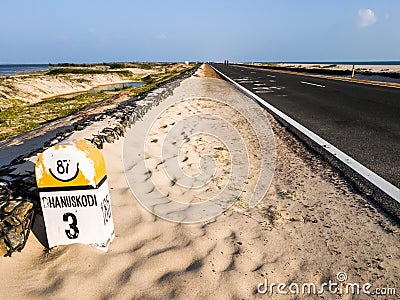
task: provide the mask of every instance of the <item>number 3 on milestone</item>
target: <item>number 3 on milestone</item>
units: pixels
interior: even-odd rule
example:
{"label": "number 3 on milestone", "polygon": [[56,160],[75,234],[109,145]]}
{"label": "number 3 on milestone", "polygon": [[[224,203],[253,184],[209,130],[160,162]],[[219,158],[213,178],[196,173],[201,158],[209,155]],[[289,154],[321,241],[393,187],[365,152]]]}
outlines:
{"label": "number 3 on milestone", "polygon": [[64,213],[63,217],[63,221],[66,222],[68,222],[69,227],[70,228],[64,231],[69,239],[74,239],[78,238],[79,232],[79,230],[77,226],[77,219],[74,213]]}
{"label": "number 3 on milestone", "polygon": [[78,243],[93,244],[100,249],[107,251],[109,245],[114,236],[114,228],[112,216],[110,197],[104,158],[101,151],[85,140],[77,140],[63,144],[55,145],[39,155],[35,170],[40,199],[49,247]]}

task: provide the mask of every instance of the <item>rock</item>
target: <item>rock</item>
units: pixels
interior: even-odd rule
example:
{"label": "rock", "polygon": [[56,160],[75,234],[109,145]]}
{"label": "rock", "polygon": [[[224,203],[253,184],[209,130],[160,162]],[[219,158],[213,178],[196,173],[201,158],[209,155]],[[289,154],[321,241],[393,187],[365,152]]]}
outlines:
{"label": "rock", "polygon": [[19,203],[21,204],[17,206],[13,212],[13,214],[22,224],[27,217],[27,216],[29,213],[33,208],[33,203],[25,201],[26,202]]}
{"label": "rock", "polygon": [[[0,201],[0,212],[2,212],[7,205],[8,205],[8,201]],[[1,217],[1,213],[0,214]]]}
{"label": "rock", "polygon": [[5,201],[9,200],[11,193],[11,192],[7,183],[5,182],[0,182],[0,201]]}
{"label": "rock", "polygon": [[44,147],[50,147],[54,145],[55,145],[61,141],[62,140],[58,138],[54,138],[54,139],[48,141],[44,143]]}
{"label": "rock", "polygon": [[15,217],[11,215],[10,215],[5,218],[4,218],[3,222],[6,226],[4,227],[10,228],[8,227],[16,226],[20,225],[20,221]]}
{"label": "rock", "polygon": [[100,115],[97,115],[93,117],[93,121],[99,121],[104,119],[104,116],[99,114]]}
{"label": "rock", "polygon": [[108,143],[113,143],[114,141],[114,136],[113,138],[112,134],[107,134],[105,138],[105,139],[107,142]]}
{"label": "rock", "polygon": [[13,165],[15,165],[20,164],[24,162],[26,157],[28,156],[26,155],[21,155],[19,156],[10,162],[11,167]]}
{"label": "rock", "polygon": [[103,142],[101,138],[97,136],[96,136],[92,138],[91,143],[95,145],[98,149],[103,149]]}
{"label": "rock", "polygon": [[84,129],[84,126],[80,124],[78,124],[74,126],[74,129],[78,131],[80,131]]}
{"label": "rock", "polygon": [[7,234],[7,238],[10,244],[10,248],[13,250],[18,248],[22,246],[24,243],[24,238],[21,234],[17,233],[15,229],[11,229]]}
{"label": "rock", "polygon": [[6,213],[11,214],[14,209],[16,208],[19,203],[19,201],[8,201],[8,205],[4,208],[2,212]]}
{"label": "rock", "polygon": [[114,132],[118,137],[122,137],[124,135],[124,131],[123,131],[122,127],[117,125],[118,126],[115,126],[113,130],[114,130]]}
{"label": "rock", "polygon": [[0,238],[0,256],[3,256],[7,254],[9,250],[9,249],[6,244],[4,240],[4,238]]}
{"label": "rock", "polygon": [[28,237],[30,230],[32,218],[32,214],[34,213],[34,206],[32,201],[21,201],[13,200],[11,201],[4,201],[0,202],[0,256],[10,255],[15,251],[22,249]]}
{"label": "rock", "polygon": [[116,129],[114,128],[107,127],[103,129],[102,134],[104,134],[105,141],[109,143],[113,143],[115,139],[118,139],[119,137],[118,133],[114,130]]}

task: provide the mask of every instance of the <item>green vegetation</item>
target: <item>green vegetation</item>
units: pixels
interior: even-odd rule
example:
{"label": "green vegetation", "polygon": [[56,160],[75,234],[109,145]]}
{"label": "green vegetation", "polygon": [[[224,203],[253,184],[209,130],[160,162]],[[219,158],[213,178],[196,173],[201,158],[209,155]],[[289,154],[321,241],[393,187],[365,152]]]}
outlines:
{"label": "green vegetation", "polygon": [[117,63],[103,63],[103,65],[107,66],[111,69],[120,69],[128,67],[126,65],[126,63],[121,63],[115,62]]}
{"label": "green vegetation", "polygon": [[25,102],[19,99],[13,99],[9,98],[11,99],[1,99],[1,101],[0,112],[1,112],[5,109],[7,109],[18,106],[21,106],[25,104]]}
{"label": "green vegetation", "polygon": [[332,64],[330,65],[312,65],[311,68],[317,68],[321,69],[332,68],[338,67],[337,66],[336,64]]}
{"label": "green vegetation", "polygon": [[49,121],[62,117],[70,115],[89,105],[110,96],[103,93],[97,93],[95,94],[84,94],[68,99],[62,98],[58,98],[47,100],[33,104],[26,104],[19,100],[15,100],[13,106],[0,111],[0,140],[31,130]]}
{"label": "green vegetation", "polygon": [[263,63],[260,65],[271,66],[277,66],[280,64],[276,62],[266,62],[268,63]]}
{"label": "green vegetation", "polygon": [[151,69],[156,67],[169,66],[174,64],[175,63],[165,62],[104,62],[101,64],[85,64],[69,63],[49,64],[50,67],[67,68],[73,67],[74,68],[83,68],[105,66],[109,67],[111,69],[134,68]]}
{"label": "green vegetation", "polygon": [[49,66],[58,67],[93,67],[97,65],[95,64],[84,64],[68,63],[60,63],[58,64],[49,64]]}
{"label": "green vegetation", "polygon": [[79,68],[81,69],[65,68],[55,68],[57,69],[53,69],[47,72],[46,75],[56,75],[75,74],[105,74],[109,73],[109,72],[105,70],[91,69],[85,69]]}
{"label": "green vegetation", "polygon": [[82,75],[91,74],[117,74],[126,77],[131,77],[132,73],[131,72],[127,70],[115,71],[111,71],[99,69],[95,69],[73,68],[57,68],[51,70],[46,73],[46,75],[57,75],[78,74],[84,74]]}
{"label": "green vegetation", "polygon": [[[133,97],[147,92],[170,80],[195,66],[187,66],[171,64],[158,73],[152,74],[145,79],[146,84],[138,87],[130,87],[117,92],[105,93],[86,93],[75,96],[71,98],[61,97],[54,98],[42,101],[34,104],[30,104],[18,99],[2,99],[0,109],[0,140],[8,138],[36,128],[48,122],[73,114],[90,105],[96,103],[106,100],[117,94]],[[114,73],[105,71],[90,69],[79,69],[61,68],[52,70],[49,72],[56,71],[50,75],[61,74],[99,74],[99,72]],[[120,74],[132,78],[132,73],[128,71],[114,71]]]}
{"label": "green vegetation", "polygon": [[173,63],[165,62],[113,62],[111,63],[103,63],[103,66],[107,66],[111,69],[136,68],[148,70],[149,70],[162,67],[167,67],[173,65]]}

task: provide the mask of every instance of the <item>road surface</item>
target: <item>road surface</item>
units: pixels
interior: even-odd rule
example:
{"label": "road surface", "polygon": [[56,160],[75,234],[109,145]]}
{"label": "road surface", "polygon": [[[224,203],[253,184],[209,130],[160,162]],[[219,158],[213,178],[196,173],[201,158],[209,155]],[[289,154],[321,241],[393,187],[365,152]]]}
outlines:
{"label": "road surface", "polygon": [[320,136],[394,185],[400,188],[400,89],[398,88],[370,85],[302,75],[289,74],[250,67],[216,64],[211,65],[223,73]]}

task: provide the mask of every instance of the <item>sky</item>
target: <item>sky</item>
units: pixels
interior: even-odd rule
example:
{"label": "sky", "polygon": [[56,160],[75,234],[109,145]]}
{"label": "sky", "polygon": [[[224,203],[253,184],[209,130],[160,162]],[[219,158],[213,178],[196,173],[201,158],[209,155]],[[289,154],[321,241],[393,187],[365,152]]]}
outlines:
{"label": "sky", "polygon": [[0,64],[11,63],[58,63],[62,62],[89,63],[119,61],[222,61],[226,59],[233,61],[353,61],[400,60],[400,0],[337,0],[333,1],[317,0],[232,0],[228,1],[212,0],[106,0],[1,0],[0,11]]}

